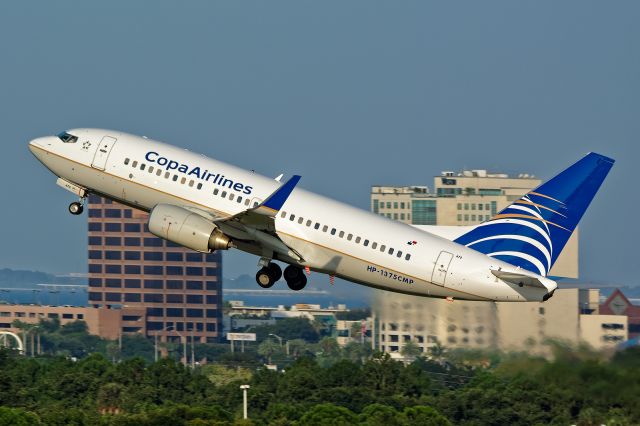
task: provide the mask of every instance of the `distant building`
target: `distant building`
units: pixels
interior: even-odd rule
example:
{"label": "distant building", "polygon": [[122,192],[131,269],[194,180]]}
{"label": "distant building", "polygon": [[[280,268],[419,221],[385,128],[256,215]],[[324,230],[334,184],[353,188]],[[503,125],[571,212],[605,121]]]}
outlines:
{"label": "distant building", "polygon": [[615,289],[613,293],[608,297],[604,303],[600,305],[600,313],[604,314],[619,315],[624,315],[628,317],[629,337],[630,339],[634,339],[640,337],[640,306],[633,305],[629,299],[624,295],[620,289]]}
{"label": "distant building", "polygon": [[123,324],[123,319],[131,316],[140,317],[144,322],[144,309],[101,309],[89,307],[54,306],[32,305],[22,305],[0,304],[0,330],[12,331],[20,335],[21,331],[13,326],[13,322],[17,320],[29,324],[36,324],[43,320],[59,320],[61,325],[76,321],[83,321],[87,324],[88,332],[106,339],[117,339]]}
{"label": "distant building", "polygon": [[123,314],[121,332],[126,333],[139,333],[149,336],[159,336],[162,341],[172,341],[193,340],[197,343],[218,342],[221,336],[222,308],[221,253],[204,254],[185,249],[177,245],[153,236],[147,229],[148,214],[92,195],[88,201],[88,230],[89,304],[96,308],[134,310],[139,314]]}
{"label": "distant building", "polygon": [[[490,219],[494,215],[528,192],[541,184],[541,180],[527,174],[520,174],[515,178],[503,173],[489,173],[485,170],[472,170],[458,173],[446,171],[434,178],[433,192],[426,186],[371,186],[371,211],[393,220],[414,225],[474,225]],[[576,229],[566,245],[551,271],[549,275],[573,278],[578,278],[578,230]]]}
{"label": "distant building", "polygon": [[425,352],[430,347],[440,344],[448,348],[481,349],[498,349],[506,351],[524,351],[548,356],[549,347],[544,344],[550,339],[574,344],[587,343],[596,349],[613,348],[629,338],[628,316],[599,311],[599,290],[589,289],[557,289],[553,298],[545,302],[527,302],[523,303],[493,302],[448,301],[395,294],[391,295],[385,294],[377,298],[373,311],[375,316],[375,345],[379,350],[392,353],[399,353],[406,342],[413,341]]}

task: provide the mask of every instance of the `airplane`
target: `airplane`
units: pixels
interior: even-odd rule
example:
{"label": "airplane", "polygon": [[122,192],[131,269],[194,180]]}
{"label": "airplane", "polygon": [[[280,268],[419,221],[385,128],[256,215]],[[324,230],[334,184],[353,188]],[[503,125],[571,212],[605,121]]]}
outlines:
{"label": "airplane", "polygon": [[[549,300],[558,286],[549,272],[615,161],[597,153],[588,154],[553,178],[516,200],[489,220],[477,225],[454,227],[407,225],[299,188],[300,175],[294,175],[282,183],[282,175],[274,179],[152,139],[112,130],[79,128],[29,141],[29,149],[38,160],[58,177],[57,183],[80,198],[69,205],[69,213],[81,215],[88,194],[95,194],[149,213],[148,228],[154,235],[198,252],[208,253],[217,250],[239,249],[259,257],[256,281],[260,287],[269,288],[283,277],[290,290],[302,290],[308,281],[305,272],[314,271],[374,288],[419,296],[464,300],[520,302]],[[284,272],[276,261],[287,264]]]}

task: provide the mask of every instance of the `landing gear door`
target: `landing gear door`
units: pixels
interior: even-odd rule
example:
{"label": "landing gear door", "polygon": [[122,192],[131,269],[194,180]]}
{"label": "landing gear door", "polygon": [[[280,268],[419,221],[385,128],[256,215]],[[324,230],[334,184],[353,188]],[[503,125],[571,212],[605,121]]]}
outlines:
{"label": "landing gear door", "polygon": [[101,170],[105,170],[107,160],[112,149],[117,139],[110,136],[104,136],[101,141],[95,154],[92,163],[92,167]]}
{"label": "landing gear door", "polygon": [[453,257],[453,254],[445,251],[441,251],[436,261],[432,275],[432,283],[439,285],[444,286],[446,279],[449,267]]}

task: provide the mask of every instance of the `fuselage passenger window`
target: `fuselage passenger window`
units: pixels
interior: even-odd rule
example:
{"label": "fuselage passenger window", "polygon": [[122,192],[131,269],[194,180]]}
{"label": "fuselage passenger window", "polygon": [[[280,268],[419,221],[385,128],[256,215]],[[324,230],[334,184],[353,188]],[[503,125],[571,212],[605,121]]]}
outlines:
{"label": "fuselage passenger window", "polygon": [[328,228],[328,227],[329,226],[325,225],[322,230],[323,232],[327,232]]}
{"label": "fuselage passenger window", "polygon": [[235,196],[235,194],[231,193],[229,195],[229,200],[233,200]]}
{"label": "fuselage passenger window", "polygon": [[216,187],[213,191],[213,195],[217,195],[219,193],[219,189],[217,188]]}
{"label": "fuselage passenger window", "polygon": [[182,177],[181,180],[181,184],[185,184],[186,180],[186,177]]}
{"label": "fuselage passenger window", "polygon": [[202,183],[198,183],[197,188],[199,190],[201,189],[203,185]]}
{"label": "fuselage passenger window", "polygon": [[349,241],[351,241],[353,236],[353,234],[348,234],[347,239]]}
{"label": "fuselage passenger window", "polygon": [[376,249],[377,247],[377,242],[373,242],[371,247],[373,248],[371,249]]}
{"label": "fuselage passenger window", "polygon": [[130,160],[131,159],[127,158],[124,160],[124,164],[127,165],[129,164]]}
{"label": "fuselage passenger window", "polygon": [[359,244],[361,240],[361,237],[356,237],[355,242],[355,243]]}
{"label": "fuselage passenger window", "polygon": [[154,167],[152,166],[151,165],[148,169],[149,174],[150,173],[153,173]]}
{"label": "fuselage passenger window", "polygon": [[318,230],[320,228],[320,224],[316,222],[314,226],[314,229]]}
{"label": "fuselage passenger window", "polygon": [[386,248],[386,247],[385,245],[381,245],[380,250],[382,252],[384,252]]}
{"label": "fuselage passenger window", "polygon": [[308,227],[310,227],[312,223],[312,222],[311,220],[307,220],[306,225]]}
{"label": "fuselage passenger window", "polygon": [[398,251],[397,253],[397,257],[400,258],[402,257],[402,251]]}
{"label": "fuselage passenger window", "polygon": [[172,181],[173,180],[175,183],[178,179],[178,175],[175,175],[174,173]]}
{"label": "fuselage passenger window", "polygon": [[140,170],[145,170],[146,165],[145,163],[141,163],[140,166]]}
{"label": "fuselage passenger window", "polygon": [[295,217],[295,215],[293,214],[291,214],[289,219],[291,220],[289,221],[294,221]]}
{"label": "fuselage passenger window", "polygon": [[394,249],[393,248],[389,248],[388,254],[389,253],[391,256],[394,252]]}
{"label": "fuselage passenger window", "polygon": [[286,213],[287,212],[283,211],[281,213],[281,218],[286,218]]}
{"label": "fuselage passenger window", "polygon": [[299,217],[298,222],[298,224],[302,224],[304,220],[303,217]]}
{"label": "fuselage passenger window", "polygon": [[340,231],[339,236],[339,238],[343,238],[345,233],[344,231]]}
{"label": "fuselage passenger window", "polygon": [[410,260],[411,256],[411,254],[407,253],[405,257],[405,260]]}
{"label": "fuselage passenger window", "polygon": [[221,196],[223,197],[221,198],[226,198],[227,193],[226,191],[222,191]]}
{"label": "fuselage passenger window", "polygon": [[248,197],[245,201],[245,206],[249,206],[250,200]]}
{"label": "fuselage passenger window", "polygon": [[332,228],[331,233],[330,231],[331,235],[335,235],[336,233],[336,228]]}
{"label": "fuselage passenger window", "polygon": [[156,174],[159,178],[160,177],[162,173],[162,169],[158,168]]}
{"label": "fuselage passenger window", "polygon": [[240,196],[238,196],[237,199],[237,203],[241,203],[243,198]]}
{"label": "fuselage passenger window", "polygon": [[253,207],[258,207],[259,203],[258,202],[254,202],[253,205]]}
{"label": "fuselage passenger window", "polygon": [[169,179],[171,175],[170,172],[165,172],[165,176],[164,177],[165,179]]}
{"label": "fuselage passenger window", "polygon": [[363,244],[366,248],[369,244],[369,240],[367,239],[365,239]]}
{"label": "fuselage passenger window", "polygon": [[134,160],[132,164],[132,167],[135,168],[137,167],[138,162]]}
{"label": "fuselage passenger window", "polygon": [[190,180],[189,183],[189,187],[193,187],[194,183],[195,183],[194,180]]}

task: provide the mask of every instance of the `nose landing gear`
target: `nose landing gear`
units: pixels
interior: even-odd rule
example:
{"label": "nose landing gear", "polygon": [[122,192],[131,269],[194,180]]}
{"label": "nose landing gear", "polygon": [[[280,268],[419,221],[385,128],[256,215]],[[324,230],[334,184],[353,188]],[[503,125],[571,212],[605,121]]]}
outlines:
{"label": "nose landing gear", "polygon": [[68,209],[71,214],[75,215],[79,215],[83,213],[84,208],[82,203],[80,202],[74,202],[69,205]]}

